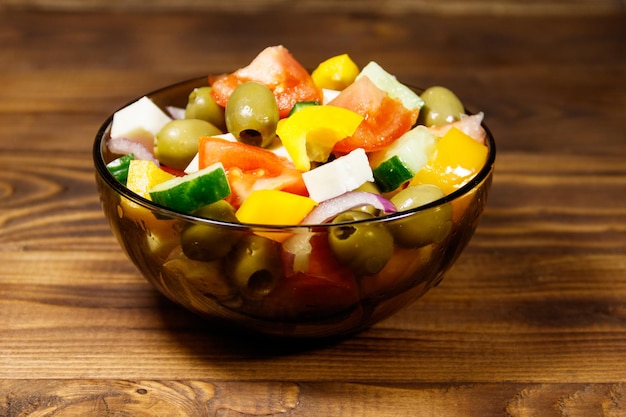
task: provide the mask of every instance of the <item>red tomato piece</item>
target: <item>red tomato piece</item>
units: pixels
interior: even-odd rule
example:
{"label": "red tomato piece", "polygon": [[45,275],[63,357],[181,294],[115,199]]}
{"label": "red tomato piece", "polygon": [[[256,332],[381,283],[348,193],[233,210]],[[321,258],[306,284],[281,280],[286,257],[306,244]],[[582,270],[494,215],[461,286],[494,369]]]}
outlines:
{"label": "red tomato piece", "polygon": [[346,88],[328,104],[345,108],[356,112],[365,118],[353,135],[338,142],[334,147],[334,151],[339,154],[346,154],[357,148],[362,148],[367,152],[377,151],[387,146],[406,132],[416,123],[419,111],[407,109],[399,100],[392,98],[384,91],[380,89],[367,77],[359,77],[356,81]]}
{"label": "red tomato piece", "polygon": [[[328,244],[327,235],[314,235],[311,241],[312,249],[309,260],[309,268],[307,272],[290,272],[264,300],[264,310],[269,316],[284,317],[295,319],[311,318],[312,319],[325,317],[346,311],[359,303],[359,290],[354,276],[351,271],[336,260]],[[288,260],[285,263],[288,271],[292,268]]]}
{"label": "red tomato piece", "polygon": [[245,82],[253,81],[266,85],[273,92],[277,102],[281,119],[286,117],[297,102],[308,101],[322,101],[322,95],[308,72],[291,54],[284,46],[273,46],[265,49],[251,61],[249,65],[239,69],[232,73],[213,80],[211,93],[214,100],[224,108],[230,96],[236,87]]}
{"label": "red tomato piece", "polygon": [[186,173],[182,170],[181,170],[163,165],[160,165],[160,168],[165,171],[175,176],[180,177],[184,176],[185,174]]}
{"label": "red tomato piece", "polygon": [[296,169],[290,161],[262,148],[238,142],[231,142],[223,139],[210,137],[204,137],[199,140],[198,161],[200,169],[204,168],[218,162],[222,163],[226,171],[232,193],[227,200],[237,208],[253,190],[264,189],[270,189],[281,190],[307,196],[308,192],[302,178],[302,173]]}

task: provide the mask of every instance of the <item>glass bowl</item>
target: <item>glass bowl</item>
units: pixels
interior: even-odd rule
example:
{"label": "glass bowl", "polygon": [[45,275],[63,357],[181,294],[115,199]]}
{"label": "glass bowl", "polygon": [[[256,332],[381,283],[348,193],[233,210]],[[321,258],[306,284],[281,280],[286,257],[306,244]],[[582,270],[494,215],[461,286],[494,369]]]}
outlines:
{"label": "glass bowl", "polygon": [[[308,226],[264,226],[222,222],[179,213],[158,205],[130,191],[110,174],[105,164],[116,158],[107,149],[106,143],[110,136],[112,114],[103,124],[96,135],[93,150],[97,186],[103,211],[120,246],[144,277],[162,294],[179,305],[208,319],[214,319],[226,325],[267,335],[296,338],[345,336],[361,331],[386,318],[418,299],[440,282],[446,272],[455,262],[472,237],[484,209],[491,184],[496,153],[494,139],[486,126],[488,154],[486,164],[469,183],[441,199],[416,209],[349,223]],[[380,271],[374,274],[356,273],[339,262],[328,249],[328,238],[333,233],[352,233],[360,229],[393,228],[403,223],[417,225],[423,224],[440,231],[437,238],[415,245],[404,245],[393,241],[391,258]],[[209,77],[201,77],[172,85],[147,94],[161,108],[168,106],[185,107],[189,93],[196,87],[207,85]],[[213,237],[219,248],[217,258],[206,261],[188,258],[181,244],[185,231],[191,228]],[[309,267],[306,273],[298,272],[298,247],[314,248],[306,260]],[[440,225],[432,224],[442,210],[452,210],[451,219]],[[357,261],[362,254],[356,253],[353,258]]]}

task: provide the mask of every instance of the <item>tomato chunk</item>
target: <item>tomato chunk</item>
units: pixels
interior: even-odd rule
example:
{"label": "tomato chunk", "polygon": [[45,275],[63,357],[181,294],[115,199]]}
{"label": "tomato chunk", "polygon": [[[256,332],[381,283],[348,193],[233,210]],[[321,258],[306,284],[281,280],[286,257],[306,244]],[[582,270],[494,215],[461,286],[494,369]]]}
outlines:
{"label": "tomato chunk", "polygon": [[[311,242],[312,249],[309,259],[309,266],[306,272],[289,273],[264,300],[264,310],[271,316],[292,319],[312,319],[325,317],[343,312],[358,305],[359,299],[359,290],[354,276],[351,271],[336,260],[328,244],[326,235],[320,234],[312,237]],[[286,261],[285,270],[290,271],[292,266]]]}
{"label": "tomato chunk", "polygon": [[232,73],[228,74],[213,81],[211,93],[214,100],[224,108],[230,96],[236,87],[245,82],[257,82],[265,85],[273,92],[277,102],[281,119],[286,117],[297,102],[312,101],[322,102],[322,93],[315,84],[310,74],[291,54],[284,46],[279,45],[266,48],[253,59],[248,66],[239,69]]}
{"label": "tomato chunk", "polygon": [[342,154],[348,153],[357,148],[362,148],[367,152],[377,151],[385,147],[394,141],[411,128],[417,120],[419,110],[409,110],[398,100],[390,97],[387,93],[376,86],[367,76],[359,78],[344,90],[328,104],[345,108],[362,115],[364,119],[353,135],[338,142],[334,147],[334,152]]}
{"label": "tomato chunk", "polygon": [[227,172],[227,177],[233,193],[227,199],[233,206],[238,207],[254,190],[265,189],[281,190],[304,196],[309,196],[301,174],[288,159],[279,156],[268,150],[254,146],[213,137],[204,137],[199,139],[199,148],[198,153],[200,170],[217,162],[221,162]]}

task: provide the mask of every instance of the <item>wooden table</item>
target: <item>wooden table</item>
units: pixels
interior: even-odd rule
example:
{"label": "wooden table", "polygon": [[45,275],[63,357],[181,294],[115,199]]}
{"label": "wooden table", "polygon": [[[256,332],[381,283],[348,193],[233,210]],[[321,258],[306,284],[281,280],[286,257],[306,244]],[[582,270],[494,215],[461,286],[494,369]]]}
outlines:
{"label": "wooden table", "polygon": [[[143,14],[37,13],[13,11],[0,14],[0,361],[0,416],[78,416],[97,415],[170,416],[626,416],[626,20],[624,14],[558,17],[409,15],[378,17],[367,14],[213,14],[209,13]],[[282,43],[309,68],[331,55],[348,52],[361,66],[373,59],[408,83],[423,86],[442,84],[454,89],[470,108],[483,111],[498,143],[497,168],[487,210],[470,245],[440,285],[412,306],[353,338],[332,342],[265,342],[249,338],[221,335],[200,319],[167,301],[146,283],[122,253],[107,226],[97,199],[91,157],[92,140],[101,122],[113,110],[148,91],[176,81],[244,65],[265,46]]]}

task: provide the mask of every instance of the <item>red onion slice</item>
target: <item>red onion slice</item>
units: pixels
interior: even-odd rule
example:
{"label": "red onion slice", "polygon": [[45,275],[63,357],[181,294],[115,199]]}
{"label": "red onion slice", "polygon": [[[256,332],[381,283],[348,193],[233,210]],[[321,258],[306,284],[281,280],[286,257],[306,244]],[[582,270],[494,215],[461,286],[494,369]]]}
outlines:
{"label": "red onion slice", "polygon": [[393,203],[380,195],[374,193],[355,191],[351,191],[330,199],[323,201],[306,216],[301,223],[303,225],[311,225],[322,224],[335,217],[340,213],[350,209],[366,205],[370,205],[387,214],[396,212],[398,210]]}
{"label": "red onion slice", "polygon": [[122,155],[133,154],[136,159],[153,161],[158,165],[160,164],[152,152],[142,144],[134,140],[122,137],[112,138],[107,142],[108,149],[112,153]]}
{"label": "red onion slice", "polygon": [[174,106],[166,106],[166,109],[170,116],[174,119],[184,119],[186,110],[187,109]]}
{"label": "red onion slice", "polygon": [[440,126],[435,126],[428,129],[437,137],[442,137],[450,128],[455,127],[457,128],[480,143],[485,144],[486,136],[486,132],[481,124],[485,113],[481,112],[473,115],[462,115],[460,120],[455,122]]}
{"label": "red onion slice", "polygon": [[306,272],[309,268],[309,261],[312,248],[310,241],[314,233],[310,233],[297,233],[285,240],[282,245],[285,252],[291,255],[290,260],[292,263],[292,268],[294,272]]}

